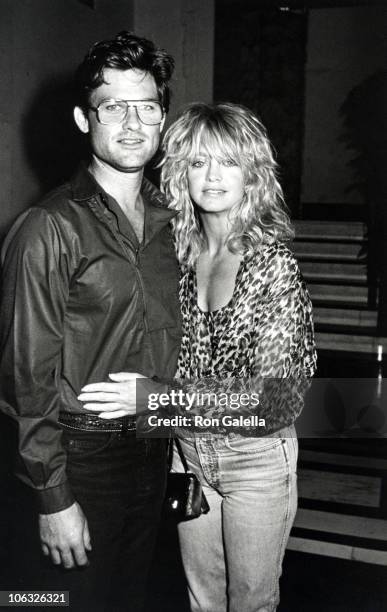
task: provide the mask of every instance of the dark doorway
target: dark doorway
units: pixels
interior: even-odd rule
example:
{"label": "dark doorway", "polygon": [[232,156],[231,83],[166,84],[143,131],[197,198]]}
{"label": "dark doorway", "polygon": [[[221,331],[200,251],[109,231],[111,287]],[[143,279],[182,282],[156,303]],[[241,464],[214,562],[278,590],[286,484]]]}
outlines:
{"label": "dark doorway", "polygon": [[267,129],[271,140],[277,152],[277,158],[280,168],[280,178],[285,194],[286,201],[294,218],[301,217],[300,202],[300,185],[302,169],[303,126],[304,116],[304,80],[306,53],[307,11],[299,8],[264,6],[260,3],[247,1],[239,2],[232,0],[216,0],[215,58],[214,71],[214,97],[216,101],[230,101],[243,104],[252,110],[261,118]]}

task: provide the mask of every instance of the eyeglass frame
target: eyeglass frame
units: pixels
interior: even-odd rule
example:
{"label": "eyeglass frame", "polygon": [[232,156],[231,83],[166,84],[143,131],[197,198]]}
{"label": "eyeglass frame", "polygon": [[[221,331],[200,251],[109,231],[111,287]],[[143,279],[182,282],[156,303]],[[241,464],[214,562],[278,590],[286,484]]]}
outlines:
{"label": "eyeglass frame", "polygon": [[[162,122],[166,113],[164,108],[159,100],[155,99],[142,99],[128,100],[113,98],[106,98],[101,101],[97,107],[94,107],[88,104],[88,108],[96,113],[97,121],[102,125],[117,125],[123,122],[127,117],[130,106],[135,108],[137,117],[142,124],[151,126],[160,125]],[[99,107],[103,104],[110,101],[113,102],[125,102],[126,106],[126,112],[123,118],[119,122],[115,123],[105,123],[100,120],[99,113]],[[144,102],[156,102],[161,107],[162,115],[160,121],[157,123],[148,124],[143,122],[138,112],[137,104],[127,104],[135,102],[139,103]]]}

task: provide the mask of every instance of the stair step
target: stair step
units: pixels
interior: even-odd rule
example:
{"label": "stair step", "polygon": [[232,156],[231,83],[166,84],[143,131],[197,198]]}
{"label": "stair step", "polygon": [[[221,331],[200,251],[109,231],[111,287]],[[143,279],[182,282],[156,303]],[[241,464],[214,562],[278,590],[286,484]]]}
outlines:
{"label": "stair step", "polygon": [[[370,441],[364,456],[358,456],[360,440],[356,440],[355,454],[348,454],[348,442],[340,439],[340,454],[328,450],[326,440],[320,450],[314,450],[315,445],[305,449],[306,440],[304,439],[300,448],[299,475],[299,506],[288,545],[288,549],[376,564],[387,565],[387,520],[383,505],[383,482],[387,473],[387,461],[384,454],[381,458],[374,456],[375,440]],[[347,443],[343,452],[343,442]]]}
{"label": "stair step", "polygon": [[383,353],[387,352],[387,338],[383,337],[370,336],[366,336],[347,334],[335,333],[315,332],[315,338],[318,350],[333,350],[347,352],[352,352],[367,353],[377,355],[378,345],[383,345]]}
{"label": "stair step", "polygon": [[349,561],[359,561],[363,563],[373,563],[376,565],[387,565],[387,552],[383,550],[374,550],[365,548],[361,548],[357,546],[347,546],[333,542],[321,542],[320,540],[290,536],[286,549],[306,553],[310,555],[318,555],[326,557],[334,557],[338,559],[343,559]]}
{"label": "stair step", "polygon": [[377,326],[367,326],[361,327],[357,325],[331,324],[326,324],[316,323],[315,326],[315,332],[341,334],[365,336],[372,336],[377,333]]}
{"label": "stair step", "polygon": [[298,220],[294,222],[295,228],[295,233],[297,238],[307,238],[321,240],[330,240],[328,239],[347,241],[362,241],[365,239],[366,231],[366,227],[364,223],[360,222],[344,222],[318,221]]}
{"label": "stair step", "polygon": [[339,263],[325,262],[318,262],[300,261],[300,268],[305,279],[337,280],[349,282],[366,283],[367,281],[367,275],[366,266],[363,264]]}
{"label": "stair step", "polygon": [[314,307],[313,316],[315,324],[344,325],[348,326],[369,327],[374,327],[377,323],[377,312],[374,310],[335,308],[322,307]]}
{"label": "stair step", "polygon": [[376,550],[353,546],[344,545],[339,543],[318,540],[314,539],[291,536],[288,541],[287,549],[293,551],[341,559],[349,561],[356,561],[369,564],[387,565],[387,552],[382,550]]}
{"label": "stair step", "polygon": [[336,534],[357,538],[361,537],[378,541],[387,542],[387,519],[382,519],[340,514],[333,512],[328,512],[317,510],[311,510],[303,508],[299,508],[295,520],[294,527],[327,533]]}
{"label": "stair step", "polygon": [[321,299],[317,298],[313,300],[314,307],[334,308],[339,307],[343,309],[350,309],[355,308],[358,310],[368,310],[369,306],[367,301],[363,303],[358,301],[354,302],[347,302],[342,300]]}
{"label": "stair step", "polygon": [[[363,457],[359,452],[358,444],[356,448],[358,454],[354,455],[348,454],[342,454],[331,452],[326,450],[322,451],[321,447],[316,450],[310,447],[304,448],[305,442],[303,439],[302,444],[302,448],[300,448],[299,459],[300,465],[304,462],[311,462],[319,464],[332,465],[338,466],[340,465],[365,468],[379,470],[385,470],[387,474],[387,458],[381,457],[369,456],[367,453],[375,450],[375,446],[373,442],[369,443],[370,448],[364,451],[366,454]],[[340,446],[341,450],[343,450],[343,445],[341,441]]]}
{"label": "stair step", "polygon": [[293,244],[293,249],[294,253],[299,260],[305,259],[309,260],[313,259],[326,260],[358,261],[362,252],[362,246],[357,243],[319,242],[311,241],[295,241]]}
{"label": "stair step", "polygon": [[[311,460],[311,456],[306,456],[302,453],[306,450],[313,453],[317,451],[322,454],[330,453],[334,454],[326,462],[337,464],[346,464],[347,460],[352,461],[356,457],[360,463],[355,464],[361,466],[365,458],[368,458],[370,468],[381,469],[387,470],[387,466],[386,445],[385,438],[369,438],[365,439],[357,438],[346,438],[342,437],[334,438],[324,438],[319,439],[313,438],[300,438],[300,462],[304,461]],[[342,456],[343,462],[335,458],[338,455]],[[359,360],[364,362],[364,356]],[[350,378],[350,376],[344,376],[344,378]],[[367,375],[368,378],[373,378]]]}
{"label": "stair step", "polygon": [[355,305],[358,303],[364,305],[366,305],[368,301],[368,288],[364,286],[356,286],[352,285],[340,286],[335,285],[314,283],[308,283],[308,288],[312,301],[317,300],[321,301],[326,300],[333,303],[340,302],[350,303]]}

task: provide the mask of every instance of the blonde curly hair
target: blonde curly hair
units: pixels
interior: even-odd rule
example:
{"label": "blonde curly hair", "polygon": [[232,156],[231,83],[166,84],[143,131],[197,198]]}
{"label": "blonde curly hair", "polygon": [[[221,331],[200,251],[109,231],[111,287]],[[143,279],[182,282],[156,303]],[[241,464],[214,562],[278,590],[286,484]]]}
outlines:
{"label": "blonde curly hair", "polygon": [[161,187],[169,202],[169,207],[181,212],[173,221],[173,225],[177,256],[180,264],[190,267],[194,265],[203,247],[203,238],[200,218],[189,194],[187,176],[187,169],[199,152],[204,150],[210,157],[230,159],[242,169],[245,185],[245,193],[242,200],[233,211],[233,221],[227,244],[230,251],[250,257],[257,251],[262,243],[274,240],[286,241],[292,239],[294,234],[284,201],[282,189],[277,178],[277,166],[265,128],[255,115],[248,109],[240,105],[229,103],[212,104],[196,103],[188,105],[166,132],[162,147],[163,151],[161,179]]}

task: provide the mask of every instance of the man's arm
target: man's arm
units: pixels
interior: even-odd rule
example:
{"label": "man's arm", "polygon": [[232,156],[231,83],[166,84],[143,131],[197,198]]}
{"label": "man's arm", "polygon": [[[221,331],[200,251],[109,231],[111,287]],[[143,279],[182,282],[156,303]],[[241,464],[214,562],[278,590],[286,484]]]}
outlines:
{"label": "man's arm", "polygon": [[0,309],[0,355],[1,409],[16,421],[18,429],[18,451],[16,474],[22,481],[34,490],[39,511],[43,550],[55,559],[58,553],[65,566],[69,566],[69,550],[73,550],[75,560],[83,558],[85,522],[74,499],[66,477],[66,455],[61,445],[61,430],[58,420],[60,400],[55,381],[56,371],[59,366],[63,335],[63,324],[69,284],[70,263],[63,247],[61,234],[52,218],[42,209],[34,208],[12,229],[12,239],[6,243],[6,250],[3,255],[2,298]]}

